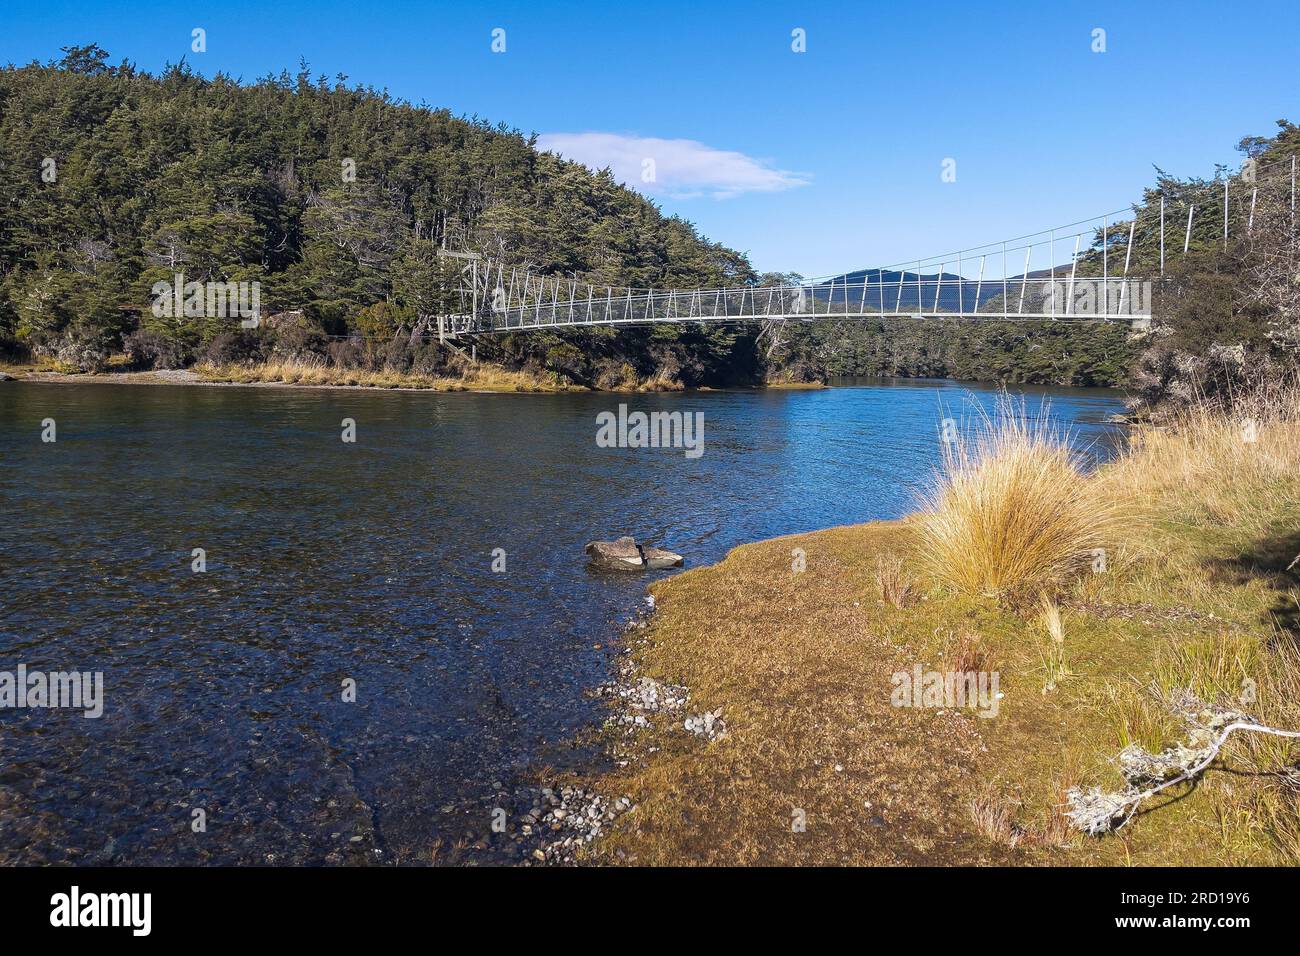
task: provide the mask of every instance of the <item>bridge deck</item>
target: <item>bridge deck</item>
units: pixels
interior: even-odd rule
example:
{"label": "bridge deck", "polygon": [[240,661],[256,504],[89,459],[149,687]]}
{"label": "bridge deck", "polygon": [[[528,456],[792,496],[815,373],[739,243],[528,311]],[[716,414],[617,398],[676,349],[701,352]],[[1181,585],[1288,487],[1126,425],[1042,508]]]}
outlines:
{"label": "bridge deck", "polygon": [[1136,278],[1057,277],[975,280],[950,275],[908,276],[893,280],[832,281],[828,283],[691,290],[639,290],[598,287],[550,277],[504,277],[489,270],[486,278],[475,277],[475,287],[463,293],[465,311],[451,318],[446,331],[492,333],[559,328],[705,322],[754,322],[781,320],[912,318],[1023,321],[1123,322],[1140,327],[1150,323],[1152,282]]}

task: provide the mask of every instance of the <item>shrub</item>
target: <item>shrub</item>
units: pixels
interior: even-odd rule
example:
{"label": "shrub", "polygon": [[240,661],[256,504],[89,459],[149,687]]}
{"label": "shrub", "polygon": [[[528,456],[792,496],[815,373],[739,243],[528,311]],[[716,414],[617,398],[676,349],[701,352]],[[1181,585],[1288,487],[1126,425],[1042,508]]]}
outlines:
{"label": "shrub", "polygon": [[0,332],[0,360],[15,361],[27,361],[30,357],[30,349],[16,339]]}
{"label": "shrub", "polygon": [[1097,548],[1102,547],[1113,525],[1115,504],[1092,489],[1076,455],[1043,417],[1027,420],[1022,410],[1003,399],[995,420],[985,417],[973,434],[959,436],[944,445],[942,468],[925,500],[917,521],[919,562],[933,577],[960,592],[996,596],[1053,588],[1091,563]]}
{"label": "shrub", "polygon": [[373,343],[372,348],[374,360],[378,370],[393,372],[404,374],[410,371],[413,359],[412,350],[405,339],[398,338],[389,341]]}
{"label": "shrub", "polygon": [[545,358],[545,364],[551,370],[565,376],[572,381],[587,381],[590,377],[587,358],[579,348],[570,342],[560,342],[548,348]]}
{"label": "shrub", "polygon": [[123,338],[123,349],[128,361],[134,367],[146,369],[177,369],[187,366],[192,357],[182,343],[149,329],[138,329]]}
{"label": "shrub", "polygon": [[33,347],[34,354],[52,358],[66,370],[88,372],[102,371],[106,367],[113,343],[113,334],[86,321],[73,321],[55,340]]}
{"label": "shrub", "polygon": [[287,361],[308,364],[316,364],[326,355],[330,340],[321,328],[301,313],[289,312],[270,317],[266,324],[273,346],[267,360]]}
{"label": "shrub", "polygon": [[446,373],[451,363],[450,359],[457,354],[432,343],[426,343],[415,346],[413,353],[413,358],[411,370],[417,374],[432,376]]}
{"label": "shrub", "polygon": [[359,368],[363,365],[365,358],[365,353],[359,341],[353,338],[330,341],[327,352],[329,363],[334,367],[344,369],[352,369]]}
{"label": "shrub", "polygon": [[1242,395],[1249,395],[1285,377],[1284,365],[1263,351],[1249,349],[1242,345],[1235,346],[1209,345],[1202,354],[1181,350],[1163,342],[1148,349],[1140,356],[1133,374],[1134,405],[1154,419],[1175,419],[1188,409],[1199,406],[1230,406]]}
{"label": "shrub", "polygon": [[241,329],[236,331],[223,331],[214,336],[204,349],[203,356],[204,361],[216,366],[251,363],[261,357],[258,338],[253,334]]}
{"label": "shrub", "polygon": [[399,337],[413,325],[415,317],[411,310],[386,301],[380,301],[357,311],[354,321],[355,328],[366,338],[367,342],[376,344],[389,342]]}
{"label": "shrub", "polygon": [[628,362],[620,362],[615,359],[600,359],[597,372],[595,384],[598,389],[609,391],[615,391],[636,387],[639,380],[635,368]]}

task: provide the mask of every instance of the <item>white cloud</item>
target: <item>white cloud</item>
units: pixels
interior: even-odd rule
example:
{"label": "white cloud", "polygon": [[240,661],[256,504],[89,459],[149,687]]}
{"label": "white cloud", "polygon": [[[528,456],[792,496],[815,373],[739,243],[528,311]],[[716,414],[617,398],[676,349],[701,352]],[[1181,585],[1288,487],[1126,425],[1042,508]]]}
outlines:
{"label": "white cloud", "polygon": [[738,152],[718,149],[693,140],[641,137],[609,133],[586,132],[582,133],[547,133],[539,136],[537,145],[540,150],[553,152],[594,169],[609,167],[617,180],[644,193],[678,199],[707,196],[717,200],[752,192],[775,192],[806,185],[809,180],[803,175],[772,167],[769,163]]}

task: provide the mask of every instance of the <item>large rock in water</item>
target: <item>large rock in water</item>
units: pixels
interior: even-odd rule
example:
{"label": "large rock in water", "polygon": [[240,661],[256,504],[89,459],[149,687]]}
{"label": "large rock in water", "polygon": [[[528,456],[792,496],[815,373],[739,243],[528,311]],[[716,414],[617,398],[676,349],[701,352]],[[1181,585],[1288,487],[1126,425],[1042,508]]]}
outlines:
{"label": "large rock in water", "polygon": [[624,536],[612,542],[594,541],[585,546],[585,550],[594,566],[611,570],[642,570],[645,565],[640,549],[632,537]]}
{"label": "large rock in water", "polygon": [[647,567],[652,570],[656,570],[683,565],[683,556],[670,551],[653,547],[646,547],[642,546],[642,555]]}
{"label": "large rock in water", "polygon": [[0,382],[14,380],[14,377],[0,371]]}
{"label": "large rock in water", "polygon": [[658,570],[682,565],[684,558],[680,555],[663,549],[639,545],[631,536],[623,536],[612,542],[595,541],[588,544],[585,549],[593,566],[601,569],[637,571],[645,569]]}

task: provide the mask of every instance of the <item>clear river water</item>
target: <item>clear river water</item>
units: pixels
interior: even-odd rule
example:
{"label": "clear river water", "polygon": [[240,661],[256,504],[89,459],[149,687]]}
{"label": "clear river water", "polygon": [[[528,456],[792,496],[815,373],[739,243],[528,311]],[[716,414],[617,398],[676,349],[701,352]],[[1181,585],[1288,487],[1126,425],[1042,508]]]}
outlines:
{"label": "clear river water", "polygon": [[[587,691],[605,679],[622,624],[643,605],[645,585],[660,573],[602,576],[586,569],[584,544],[626,533],[685,554],[687,568],[716,561],[744,541],[905,514],[937,463],[940,420],[994,404],[993,389],[933,381],[856,381],[817,391],[729,391],[642,395],[531,395],[7,382],[0,389],[0,672],[102,672],[103,716],[65,708],[0,708],[0,862],[169,863],[422,863],[435,847],[483,830],[497,795],[554,768],[594,759],[576,740],[601,714]],[[596,416],[623,403],[631,410],[704,413],[704,454],[690,458],[679,448],[607,448],[596,445]],[[1123,396],[1108,390],[1026,389],[1029,412],[1050,398],[1050,412],[1095,459],[1114,453]],[[346,418],[355,420],[355,443],[340,439]],[[45,419],[54,419],[56,442],[42,441]],[[505,571],[493,570],[495,548],[504,551]],[[195,549],[203,549],[206,570],[195,572]]]}

